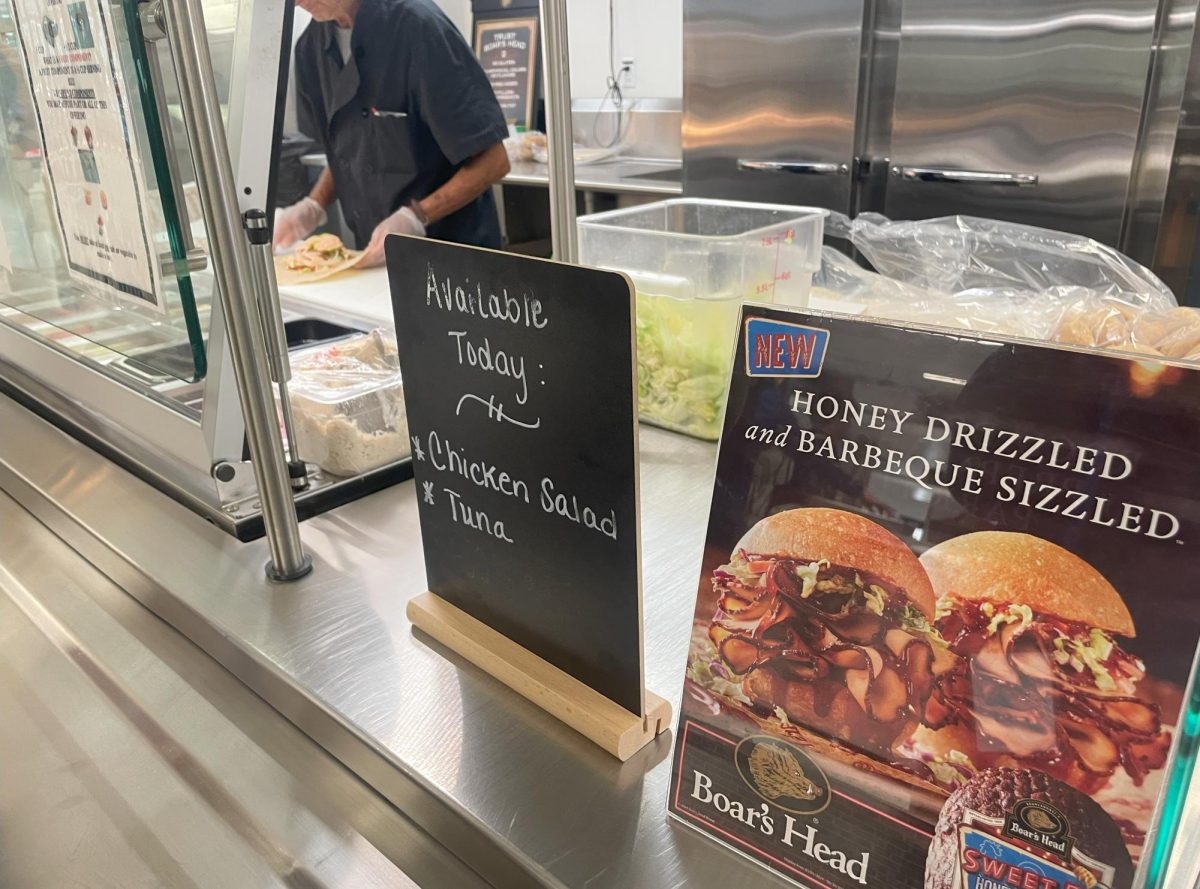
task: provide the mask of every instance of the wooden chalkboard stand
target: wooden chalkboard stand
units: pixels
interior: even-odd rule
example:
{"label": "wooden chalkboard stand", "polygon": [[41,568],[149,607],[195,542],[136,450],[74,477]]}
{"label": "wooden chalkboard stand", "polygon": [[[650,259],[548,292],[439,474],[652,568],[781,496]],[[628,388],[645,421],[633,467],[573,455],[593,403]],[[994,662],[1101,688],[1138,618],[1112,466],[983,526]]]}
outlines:
{"label": "wooden chalkboard stand", "polygon": [[415,626],[574,729],[620,760],[625,761],[669,727],[672,716],[672,706],[664,699],[646,690],[646,716],[639,717],[433,593],[428,592],[409,600],[406,614]]}

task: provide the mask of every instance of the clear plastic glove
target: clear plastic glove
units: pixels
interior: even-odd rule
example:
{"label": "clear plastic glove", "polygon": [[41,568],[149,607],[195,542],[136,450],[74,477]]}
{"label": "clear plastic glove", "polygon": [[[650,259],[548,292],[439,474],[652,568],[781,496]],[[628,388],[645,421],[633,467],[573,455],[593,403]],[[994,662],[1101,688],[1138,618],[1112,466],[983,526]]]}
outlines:
{"label": "clear plastic glove", "polygon": [[286,249],[307,237],[320,225],[326,222],[327,218],[326,212],[315,199],[307,196],[298,202],[286,208],[275,208],[273,243],[276,248]]}
{"label": "clear plastic glove", "polygon": [[375,228],[370,241],[359,262],[359,267],[370,267],[382,265],[385,260],[385,242],[387,237],[392,234],[410,235],[424,238],[427,231],[412,209],[406,206],[386,218]]}

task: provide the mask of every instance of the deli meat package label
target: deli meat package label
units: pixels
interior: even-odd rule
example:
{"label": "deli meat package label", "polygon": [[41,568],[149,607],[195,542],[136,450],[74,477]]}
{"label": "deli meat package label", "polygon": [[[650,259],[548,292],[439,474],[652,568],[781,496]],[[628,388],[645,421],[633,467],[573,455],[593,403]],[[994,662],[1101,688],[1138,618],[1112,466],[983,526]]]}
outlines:
{"label": "deli meat package label", "polygon": [[1176,756],[1200,633],[1200,372],[1165,363],[748,306],[743,313],[699,582],[669,800],[671,815],[801,885],[830,889],[1131,889],[1155,882],[1177,825],[1159,817],[1166,790],[1186,765]]}

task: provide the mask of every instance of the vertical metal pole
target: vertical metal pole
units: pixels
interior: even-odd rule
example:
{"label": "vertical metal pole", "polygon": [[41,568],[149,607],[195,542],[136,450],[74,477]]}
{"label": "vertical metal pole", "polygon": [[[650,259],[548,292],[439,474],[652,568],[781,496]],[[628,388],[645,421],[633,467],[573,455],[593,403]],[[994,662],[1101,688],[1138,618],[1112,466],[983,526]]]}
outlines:
{"label": "vertical metal pole", "polygon": [[552,241],[554,258],[561,261],[574,263],[578,261],[576,226],[576,205],[568,34],[566,0],[540,0],[545,98],[548,136],[549,188]]}
{"label": "vertical metal pole", "polygon": [[277,389],[284,430],[288,441],[287,468],[290,485],[295,490],[302,490],[308,486],[306,466],[300,458],[288,386],[291,376],[289,354],[275,275],[270,228],[264,210],[255,209],[242,214],[249,246],[254,290],[256,295],[267,354],[270,377]]}
{"label": "vertical metal pole", "polygon": [[269,389],[263,333],[253,293],[247,289],[253,279],[249,248],[235,194],[235,181],[211,63],[201,4],[192,0],[163,0],[164,23],[176,68],[184,120],[191,133],[201,195],[208,210],[209,235],[221,304],[227,323],[233,364],[271,557],[266,573],[274,580],[294,580],[311,572],[312,564],[301,543],[296,512],[288,480],[274,405]]}

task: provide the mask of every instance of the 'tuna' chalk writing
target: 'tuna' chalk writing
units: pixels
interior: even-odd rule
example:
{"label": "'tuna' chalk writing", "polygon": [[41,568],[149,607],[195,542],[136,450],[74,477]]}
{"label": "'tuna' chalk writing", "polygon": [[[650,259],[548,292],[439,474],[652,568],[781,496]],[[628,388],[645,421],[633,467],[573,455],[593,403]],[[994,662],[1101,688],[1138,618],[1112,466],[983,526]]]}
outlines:
{"label": "'tuna' chalk writing", "polygon": [[462,499],[461,495],[451,489],[443,487],[444,491],[450,499],[451,516],[455,522],[489,535],[497,539],[510,544],[514,542],[507,534],[503,521],[492,521],[487,514],[466,504]]}

